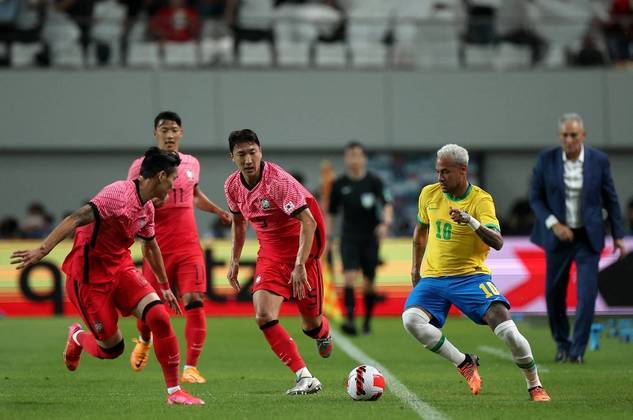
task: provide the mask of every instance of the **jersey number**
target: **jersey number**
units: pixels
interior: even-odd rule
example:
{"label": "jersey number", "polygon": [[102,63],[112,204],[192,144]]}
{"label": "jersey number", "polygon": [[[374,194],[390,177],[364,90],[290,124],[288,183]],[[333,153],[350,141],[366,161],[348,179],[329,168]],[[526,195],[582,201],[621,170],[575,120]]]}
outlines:
{"label": "jersey number", "polygon": [[176,203],[183,203],[184,201],[184,189],[182,188],[173,188],[172,190],[173,202]]}
{"label": "jersey number", "polygon": [[450,223],[448,222],[443,223],[441,222],[443,221],[440,220],[436,221],[436,238],[439,239],[450,240],[452,235],[452,227]]}
{"label": "jersey number", "polygon": [[479,287],[484,293],[486,298],[490,298],[495,295],[500,295],[500,292],[492,282],[486,282],[485,284],[480,282]]}

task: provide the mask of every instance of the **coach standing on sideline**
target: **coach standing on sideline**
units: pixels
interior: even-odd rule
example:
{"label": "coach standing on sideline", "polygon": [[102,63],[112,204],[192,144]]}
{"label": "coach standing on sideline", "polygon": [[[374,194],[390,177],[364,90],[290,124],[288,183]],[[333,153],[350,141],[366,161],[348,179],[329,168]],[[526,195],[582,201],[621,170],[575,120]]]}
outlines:
{"label": "coach standing on sideline", "polygon": [[368,156],[361,142],[353,141],[346,145],[344,153],[346,173],[336,179],[333,185],[327,219],[328,236],[332,236],[335,219],[340,207],[343,213],[342,230],[340,248],[345,281],[344,297],[347,320],[342,326],[342,331],[349,335],[357,335],[355,323],[355,297],[354,288],[359,269],[363,273],[364,283],[363,293],[365,310],[365,318],[363,324],[363,334],[369,334],[371,329],[370,325],[376,298],[374,285],[380,242],[386,237],[393,218],[393,209],[390,195],[379,178],[366,170]]}
{"label": "coach standing on sideline", "polygon": [[[607,155],[600,151],[583,145],[586,135],[581,117],[573,112],[562,116],[559,122],[560,146],[540,153],[534,168],[530,188],[530,205],[537,218],[531,238],[534,243],[544,248],[546,256],[546,298],[550,329],[557,346],[555,362],[582,363],[592,323],[598,288],[598,268],[599,258],[605,242],[604,237],[603,208],[607,210],[609,224],[614,242],[614,249],[619,250],[621,259],[626,252],[623,240],[624,232],[621,222],[621,213]],[[570,337],[569,323],[566,312],[566,294],[572,260],[576,262],[578,299],[573,336]]]}

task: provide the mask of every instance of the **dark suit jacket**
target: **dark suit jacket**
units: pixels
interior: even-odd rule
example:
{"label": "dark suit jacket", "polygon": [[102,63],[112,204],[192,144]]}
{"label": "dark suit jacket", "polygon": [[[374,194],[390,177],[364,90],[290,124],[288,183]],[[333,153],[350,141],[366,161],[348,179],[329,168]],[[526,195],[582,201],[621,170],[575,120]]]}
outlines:
{"label": "dark suit jacket", "polygon": [[[605,231],[602,213],[603,208],[607,210],[609,223],[613,237],[617,239],[624,237],[624,232],[621,222],[621,213],[610,169],[610,165],[606,154],[598,150],[584,145],[583,182],[580,200],[580,214],[590,243],[595,252],[600,252],[604,246]],[[545,227],[545,220],[552,213],[561,223],[566,224],[564,170],[561,146],[541,152],[535,165],[530,186],[529,199],[530,205],[535,214],[537,219],[531,238],[532,242],[542,247],[547,251],[555,250],[560,242],[551,229]]]}

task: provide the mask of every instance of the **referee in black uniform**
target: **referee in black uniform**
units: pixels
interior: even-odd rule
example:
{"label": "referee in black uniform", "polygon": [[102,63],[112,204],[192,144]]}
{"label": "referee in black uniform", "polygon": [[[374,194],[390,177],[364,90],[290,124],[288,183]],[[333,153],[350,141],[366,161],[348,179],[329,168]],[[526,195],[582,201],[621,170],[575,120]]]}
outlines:
{"label": "referee in black uniform", "polygon": [[391,199],[382,182],[377,176],[367,172],[367,154],[361,142],[353,141],[345,145],[344,154],[346,173],[336,179],[333,185],[329,203],[327,226],[330,238],[337,214],[342,207],[343,218],[340,247],[345,283],[344,296],[347,320],[342,327],[343,332],[356,336],[354,286],[360,268],[364,278],[364,294],[365,316],[362,333],[370,334],[370,322],[376,298],[374,287],[375,274],[378,263],[378,250],[380,241],[385,238],[392,222],[393,210]]}

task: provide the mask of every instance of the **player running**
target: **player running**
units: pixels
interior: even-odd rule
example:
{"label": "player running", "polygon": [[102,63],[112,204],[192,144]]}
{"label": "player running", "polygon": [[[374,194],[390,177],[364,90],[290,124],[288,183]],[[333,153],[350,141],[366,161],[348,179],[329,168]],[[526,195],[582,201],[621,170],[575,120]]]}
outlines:
{"label": "player running", "polygon": [[550,401],[550,397],[542,387],[529,343],[519,331],[509,315],[510,304],[495,286],[491,279],[490,270],[484,263],[490,248],[501,249],[503,243],[492,197],[482,189],[469,183],[467,175],[468,153],[463,147],[448,143],[437,152],[436,171],[439,182],[424,187],[420,193],[418,207],[418,223],[415,228],[413,238],[412,282],[414,287],[407,299],[402,317],[405,329],[425,347],[451,361],[466,380],[474,396],[480,392],[482,381],[478,372],[479,358],[473,354],[464,354],[448,341],[440,329],[445,322],[449,307],[453,304],[477,324],[487,324],[508,347],[515,362],[525,377],[530,397],[533,401]]}
{"label": "player running", "polygon": [[245,129],[232,132],[229,137],[230,155],[238,170],[229,176],[225,183],[225,193],[229,209],[234,214],[232,233],[232,251],[228,279],[235,291],[241,289],[238,281],[239,261],[246,237],[247,221],[252,223],[260,246],[257,257],[253,290],[253,301],[257,323],[276,356],[296,374],[296,385],[287,391],[287,395],[311,394],[321,391],[321,383],[307,368],[293,340],[278,321],[279,311],[284,301],[294,297],[301,316],[303,332],[315,340],[320,355],[325,358],[331,355],[333,344],[327,319],[322,313],[322,299],[323,287],[320,260],[325,244],[324,220],[316,200],[300,183],[279,166],[262,160],[262,153],[257,135],[251,130]]}
{"label": "player running", "polygon": [[[183,370],[181,381],[191,383],[205,383],[206,379],[199,372],[197,365],[206,337],[206,319],[204,309],[204,299],[207,288],[204,258],[200,245],[194,213],[194,206],[201,210],[217,214],[224,224],[231,224],[231,215],[212,202],[199,188],[200,168],[198,160],[193,156],[179,152],[179,146],[183,133],[181,118],[175,112],[165,111],[158,114],[154,120],[154,135],[161,150],[179,155],[181,162],[177,169],[178,175],[166,199],[158,204],[155,217],[156,240],[161,249],[167,275],[171,285],[181,295],[186,319],[185,334],[187,345],[186,363]],[[145,322],[138,320],[139,339],[133,339],[136,343],[130,357],[131,368],[135,371],[141,371],[148,363],[152,337],[151,330]],[[159,283],[152,270],[149,262],[146,257],[143,264],[143,274],[158,292]],[[128,173],[128,180],[135,180],[139,175],[142,158],[138,158],[132,164]]]}
{"label": "player running", "polygon": [[168,313],[155,290],[136,269],[129,250],[137,236],[143,240],[144,253],[159,282],[162,295],[176,313],[181,312],[177,301],[169,286],[160,250],[154,236],[154,206],[151,199],[164,199],[177,175],[176,167],[181,163],[178,156],[164,152],[153,146],[146,153],[141,165],[139,178],[133,181],[117,181],[105,187],[88,203],[63,220],[36,249],[14,251],[11,264],[18,264],[17,269],[29,267],[42,259],[61,241],[75,231],[74,245],[61,267],[67,276],[66,291],[69,299],[80,313],[89,331],[84,331],[78,322],[70,326],[63,358],[68,369],[74,371],[78,365],[83,350],[100,359],[114,359],[124,352],[124,340],[118,325],[118,312],[125,316],[132,314],[146,323],[154,335],[155,353],[163,371],[168,393],[167,404],[201,405],[203,401],[190,395],[180,388],[178,378],[180,358],[177,338],[171,326]]}

